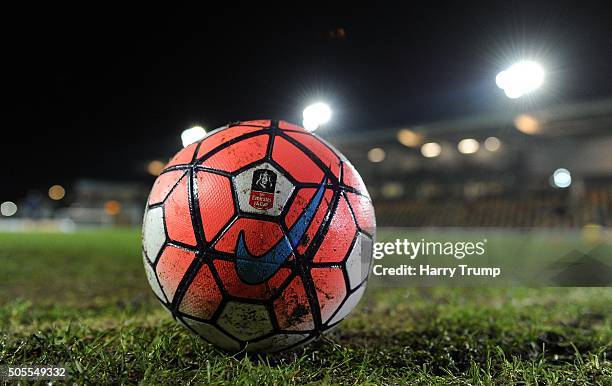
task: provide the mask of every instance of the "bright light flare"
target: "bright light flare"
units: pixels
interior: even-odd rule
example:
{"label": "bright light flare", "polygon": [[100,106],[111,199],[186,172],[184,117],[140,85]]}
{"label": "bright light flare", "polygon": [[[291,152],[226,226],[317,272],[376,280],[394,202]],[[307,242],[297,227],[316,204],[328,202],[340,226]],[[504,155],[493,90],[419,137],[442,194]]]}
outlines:
{"label": "bright light flare", "polygon": [[306,130],[311,131],[315,130],[323,124],[327,123],[331,119],[332,113],[331,109],[327,104],[320,102],[307,106],[303,111],[303,125]]}
{"label": "bright light flare", "polygon": [[0,213],[1,215],[6,217],[10,217],[16,214],[18,209],[16,204],[15,203],[10,201],[7,201],[0,204]]}
{"label": "bright light flare", "polygon": [[513,65],[506,70],[500,72],[496,77],[496,83],[499,88],[503,89],[505,93],[509,98],[514,99],[518,98],[539,88],[543,83],[545,75],[544,69],[537,63],[530,61],[522,61]]}
{"label": "bright light flare", "polygon": [[440,155],[442,150],[441,145],[435,142],[428,142],[430,143],[425,143],[421,148],[421,153],[424,157],[429,158],[434,158]]}
{"label": "bright light flare", "polygon": [[559,188],[566,188],[570,186],[572,182],[571,174],[568,169],[562,168],[558,168],[560,169],[555,170],[552,176],[552,181],[551,181],[553,186]]}
{"label": "bright light flare", "polygon": [[195,126],[190,128],[183,131],[181,135],[181,139],[182,141],[183,147],[186,147],[193,143],[199,141],[205,137],[206,133],[205,129],[200,126]]}
{"label": "bright light flare", "polygon": [[472,138],[465,138],[467,139],[462,139],[458,144],[458,151],[463,154],[473,154],[477,152],[480,146],[479,142],[476,140]]}

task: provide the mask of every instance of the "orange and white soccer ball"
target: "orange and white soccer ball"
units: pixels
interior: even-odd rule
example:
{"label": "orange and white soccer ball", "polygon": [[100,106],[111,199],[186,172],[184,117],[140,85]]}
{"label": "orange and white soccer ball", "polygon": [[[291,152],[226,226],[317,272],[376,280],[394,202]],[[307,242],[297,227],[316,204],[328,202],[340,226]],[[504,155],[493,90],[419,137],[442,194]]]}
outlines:
{"label": "orange and white soccer ball", "polygon": [[367,189],[354,167],[332,146],[300,127],[283,121],[258,120],[236,123],[213,131],[202,140],[179,151],[156,180],[148,199],[143,227],[143,253],[145,270],[153,292],[179,323],[216,346],[231,352],[241,351],[271,352],[292,348],[312,340],[344,319],[357,304],[364,292],[372,260],[372,248],[375,235],[375,216]]}

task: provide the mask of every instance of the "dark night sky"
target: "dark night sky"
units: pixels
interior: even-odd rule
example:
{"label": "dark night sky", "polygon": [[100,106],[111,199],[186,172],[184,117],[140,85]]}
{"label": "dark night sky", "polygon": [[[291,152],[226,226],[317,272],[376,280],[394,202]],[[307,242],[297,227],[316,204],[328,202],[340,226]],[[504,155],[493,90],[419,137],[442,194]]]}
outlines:
{"label": "dark night sky", "polygon": [[[539,103],[596,99],[612,95],[612,12],[605,2],[526,2],[480,3],[460,1],[429,4],[422,2],[376,8],[328,7],[300,3],[297,8],[183,9],[151,8],[83,8],[29,5],[20,9],[3,9],[2,37],[3,89],[1,144],[3,155],[0,200],[18,199],[29,189],[45,190],[53,183],[69,184],[80,177],[145,181],[144,161],[171,156],[180,146],[179,132],[197,122],[210,129],[230,121],[268,117],[300,121],[302,107],[318,98],[328,101],[334,110],[333,126],[348,130],[370,130],[506,108],[510,102],[494,84],[495,74],[521,56],[540,60],[548,70],[547,87]],[[328,31],[344,27],[346,39],[331,39]]]}

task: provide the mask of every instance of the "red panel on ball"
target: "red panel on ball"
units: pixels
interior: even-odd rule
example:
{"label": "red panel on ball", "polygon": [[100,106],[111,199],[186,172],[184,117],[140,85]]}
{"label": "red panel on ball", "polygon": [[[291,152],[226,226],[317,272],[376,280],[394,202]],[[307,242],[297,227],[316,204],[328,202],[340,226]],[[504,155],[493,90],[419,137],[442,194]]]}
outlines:
{"label": "red panel on ball", "polygon": [[222,299],[222,295],[216,283],[209,267],[204,263],[199,270],[185,294],[180,306],[179,310],[185,314],[204,319],[210,319],[220,304]]}
{"label": "red panel on ball", "polygon": [[195,254],[191,252],[171,246],[166,246],[157,264],[156,269],[160,283],[168,299],[172,302],[177,288],[182,279],[194,258],[195,258]]}
{"label": "red panel on ball", "polygon": [[281,137],[276,137],[275,140],[272,154],[272,158],[295,179],[301,182],[320,183],[323,177],[323,172],[309,157],[293,144]]}
{"label": "red panel on ball", "polygon": [[214,262],[215,267],[223,283],[224,287],[230,295],[248,299],[268,299],[274,296],[289,276],[291,274],[291,270],[287,268],[281,268],[271,277],[264,283],[252,285],[243,282],[238,276],[235,262],[217,259]]}
{"label": "red panel on ball", "polygon": [[311,268],[311,274],[316,290],[322,320],[325,322],[329,319],[338,308],[346,296],[346,288],[343,273],[341,268]]}
{"label": "red panel on ball", "polygon": [[183,177],[166,201],[164,205],[164,212],[167,231],[170,239],[176,241],[191,245],[196,245],[196,241],[189,208],[189,198],[187,190],[187,177]]}
{"label": "red panel on ball", "polygon": [[314,323],[312,314],[307,295],[300,276],[294,278],[278,299],[274,301],[274,309],[277,319],[280,328],[284,330],[301,331],[314,329]]}
{"label": "red panel on ball", "polygon": [[243,126],[237,125],[239,126],[233,126],[219,131],[206,138],[202,141],[201,145],[198,151],[197,158],[200,158],[205,155],[212,150],[221,145],[242,135],[256,131],[261,130],[261,127]]}
{"label": "red panel on ball", "polygon": [[367,195],[367,190],[365,185],[363,181],[356,170],[353,165],[345,161],[343,164],[343,168],[342,183],[345,185],[353,188],[365,195]]}
{"label": "red panel on ball", "polygon": [[162,174],[156,179],[149,197],[149,203],[150,205],[159,203],[165,200],[167,196],[171,189],[175,186],[177,182],[186,172],[182,170],[176,170],[174,171],[170,171]]}
{"label": "red panel on ball", "polygon": [[250,120],[248,121],[244,121],[240,122],[240,125],[249,126],[269,127],[271,125],[271,121],[269,120]]}
{"label": "red panel on ball", "polygon": [[216,250],[229,253],[234,253],[240,231],[244,231],[246,245],[249,252],[255,256],[259,256],[265,254],[269,250],[284,236],[280,226],[276,223],[254,219],[240,218],[234,222],[223,236],[219,239],[215,245]]}
{"label": "red panel on ball", "polygon": [[357,232],[357,228],[349,207],[345,198],[341,196],[334,214],[332,218],[328,229],[321,244],[314,257],[314,262],[341,262],[346,256]]}
{"label": "red panel on ball", "polygon": [[223,227],[231,219],[235,212],[230,180],[226,177],[212,173],[199,171],[196,175],[197,179],[197,194],[205,238],[208,242],[213,239]]}
{"label": "red panel on ball", "polygon": [[287,134],[301,143],[315,154],[330,170],[337,178],[339,177],[340,165],[340,159],[333,151],[317,138],[310,134],[290,132]]}
{"label": "red panel on ball", "polygon": [[304,128],[294,124],[284,121],[280,121],[279,124],[279,128],[283,130],[290,130],[304,132],[306,133],[307,132]]}
{"label": "red panel on ball", "polygon": [[190,164],[193,159],[194,153],[198,143],[194,143],[189,145],[177,153],[166,166],[166,168],[177,165],[186,164]]}
{"label": "red panel on ball", "polygon": [[229,146],[217,152],[201,164],[206,167],[222,171],[233,172],[249,164],[262,159],[266,154],[269,135],[261,135],[245,139]]}
{"label": "red panel on ball", "polygon": [[371,202],[367,197],[363,196],[354,193],[346,192],[351,207],[355,215],[358,225],[361,229],[369,232],[373,232],[375,225],[375,218],[374,209]]}

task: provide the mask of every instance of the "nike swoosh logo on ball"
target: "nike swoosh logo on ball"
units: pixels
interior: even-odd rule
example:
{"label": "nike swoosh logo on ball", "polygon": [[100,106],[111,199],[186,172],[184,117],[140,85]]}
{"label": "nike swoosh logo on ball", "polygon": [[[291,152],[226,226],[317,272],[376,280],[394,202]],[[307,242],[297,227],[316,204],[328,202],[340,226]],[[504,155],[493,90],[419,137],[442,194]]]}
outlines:
{"label": "nike swoosh logo on ball", "polygon": [[278,271],[281,265],[287,260],[306,232],[323,198],[326,178],[324,177],[314,196],[299,218],[295,222],[286,235],[284,235],[274,247],[263,255],[258,257],[253,257],[248,250],[244,238],[244,232],[241,231],[238,238],[236,249],[237,263],[237,274],[243,281],[249,284],[255,284],[262,283]]}

